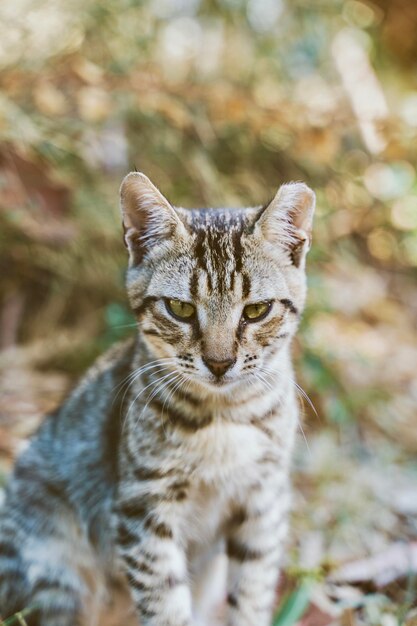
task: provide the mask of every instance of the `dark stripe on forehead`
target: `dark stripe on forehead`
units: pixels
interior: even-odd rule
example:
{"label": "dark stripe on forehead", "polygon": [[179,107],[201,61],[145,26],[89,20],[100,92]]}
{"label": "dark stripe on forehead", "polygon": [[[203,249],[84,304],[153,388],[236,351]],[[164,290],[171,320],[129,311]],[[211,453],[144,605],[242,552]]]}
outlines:
{"label": "dark stripe on forehead", "polygon": [[[204,270],[207,274],[208,290],[212,292],[214,276],[216,276],[219,292],[225,292],[234,288],[236,273],[242,272],[242,258],[243,254],[241,242],[241,238],[245,225],[244,215],[238,211],[209,210],[193,211],[192,218],[192,227],[196,235],[195,252],[197,267]],[[195,271],[189,287],[191,292],[196,291],[198,271]]]}
{"label": "dark stripe on forehead", "polygon": [[226,233],[209,228],[206,234],[206,253],[210,258],[210,267],[217,278],[218,291],[221,293],[230,289],[227,279],[228,278],[226,264],[235,261],[230,254],[230,250],[228,250],[229,238]]}
{"label": "dark stripe on forehead", "polygon": [[249,296],[251,289],[251,281],[249,276],[246,272],[242,272],[242,294],[243,298],[247,298]]}
{"label": "dark stripe on forehead", "polygon": [[242,271],[242,254],[243,254],[241,241],[242,231],[240,230],[233,230],[232,234],[233,250],[235,262],[235,271],[232,272],[231,279],[231,290],[234,291],[236,275]]}
{"label": "dark stripe on forehead", "polygon": [[198,317],[198,315],[196,315],[193,321],[192,326],[193,337],[194,341],[198,341],[202,338],[202,334],[200,325]]}
{"label": "dark stripe on forehead", "polygon": [[207,272],[206,252],[205,247],[205,233],[204,229],[200,229],[196,231],[195,250],[195,257],[197,261],[197,267]]}
{"label": "dark stripe on forehead", "polygon": [[198,288],[199,272],[199,268],[195,267],[191,273],[190,276],[189,284],[189,288],[191,299],[192,302],[196,302],[198,298]]}
{"label": "dark stripe on forehead", "polygon": [[232,235],[233,249],[234,253],[235,263],[236,272],[242,272],[242,253],[243,255],[241,239],[242,235],[242,229],[237,230],[233,230]]}

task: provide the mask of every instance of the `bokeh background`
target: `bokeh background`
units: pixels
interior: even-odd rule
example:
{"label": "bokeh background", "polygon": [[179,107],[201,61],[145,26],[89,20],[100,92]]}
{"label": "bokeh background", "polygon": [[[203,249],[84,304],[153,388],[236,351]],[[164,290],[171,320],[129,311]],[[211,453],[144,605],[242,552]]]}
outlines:
{"label": "bokeh background", "polygon": [[316,190],[318,201],[313,247],[309,256],[309,301],[294,351],[299,381],[307,394],[294,469],[295,496],[292,535],[287,555],[277,625],[408,626],[417,624],[415,605],[417,482],[417,347],[416,324],[417,292],[417,3],[412,0],[11,0],[0,3],[0,464],[3,479],[13,458],[46,411],[54,407],[84,369],[110,344],[134,331],[122,284],[126,262],[118,210],[118,189],[122,176],[134,167],[145,172],[172,202],[184,206],[254,205],[267,201],[283,181],[303,180]]}

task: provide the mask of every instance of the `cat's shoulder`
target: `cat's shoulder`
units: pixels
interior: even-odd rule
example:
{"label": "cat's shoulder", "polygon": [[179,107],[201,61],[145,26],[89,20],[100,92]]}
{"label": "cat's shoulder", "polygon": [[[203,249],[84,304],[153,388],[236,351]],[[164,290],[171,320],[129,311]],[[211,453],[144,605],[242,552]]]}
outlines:
{"label": "cat's shoulder", "polygon": [[137,349],[137,337],[133,336],[128,339],[115,343],[96,359],[80,379],[68,397],[69,402],[78,398],[88,392],[92,392],[95,388],[97,393],[104,396],[106,391],[114,388],[118,381],[122,381],[129,376],[132,368],[133,359]]}
{"label": "cat's shoulder", "polygon": [[125,340],[117,342],[107,349],[104,353],[100,355],[86,373],[85,377],[94,376],[111,369],[116,369],[123,366],[131,366],[133,357],[137,347],[137,336],[135,335]]}

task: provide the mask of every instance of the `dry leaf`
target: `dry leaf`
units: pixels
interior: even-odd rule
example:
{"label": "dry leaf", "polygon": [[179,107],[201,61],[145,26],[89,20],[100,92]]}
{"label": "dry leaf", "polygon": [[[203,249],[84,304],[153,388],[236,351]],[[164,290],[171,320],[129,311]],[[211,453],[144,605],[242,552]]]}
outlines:
{"label": "dry leaf", "polygon": [[334,572],[330,578],[334,581],[347,582],[353,584],[364,582],[371,582],[377,587],[383,587],[401,578],[404,578],[417,571],[417,542],[411,543],[396,543],[392,545],[385,551],[367,558],[350,563],[343,566]]}

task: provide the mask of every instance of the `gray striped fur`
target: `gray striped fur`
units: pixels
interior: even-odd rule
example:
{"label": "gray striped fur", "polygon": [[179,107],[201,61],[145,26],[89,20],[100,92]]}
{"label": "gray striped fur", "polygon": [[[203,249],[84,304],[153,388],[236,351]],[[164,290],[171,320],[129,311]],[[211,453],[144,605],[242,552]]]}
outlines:
{"label": "gray striped fur", "polygon": [[[173,207],[142,173],[131,173],[121,186],[121,203],[126,242],[130,258],[127,280],[128,297],[138,322],[137,337],[110,350],[94,365],[56,414],[49,416],[15,465],[0,516],[0,613],[3,618],[29,604],[38,606],[35,623],[44,626],[94,625],[99,619],[99,609],[108,599],[109,579],[119,579],[130,591],[133,606],[142,626],[188,626],[207,623],[201,593],[203,571],[215,555],[226,554],[229,562],[227,581],[228,626],[269,626],[290,504],[289,465],[297,421],[297,407],[289,345],[296,330],[305,299],[305,255],[310,243],[314,195],[303,183],[283,185],[269,206],[246,209],[187,210]],[[167,298],[193,303],[197,313],[191,321],[179,321],[168,312]],[[263,320],[253,322],[242,317],[246,304],[268,301],[271,307]],[[205,363],[224,361],[231,365],[222,377],[216,377]]]}

